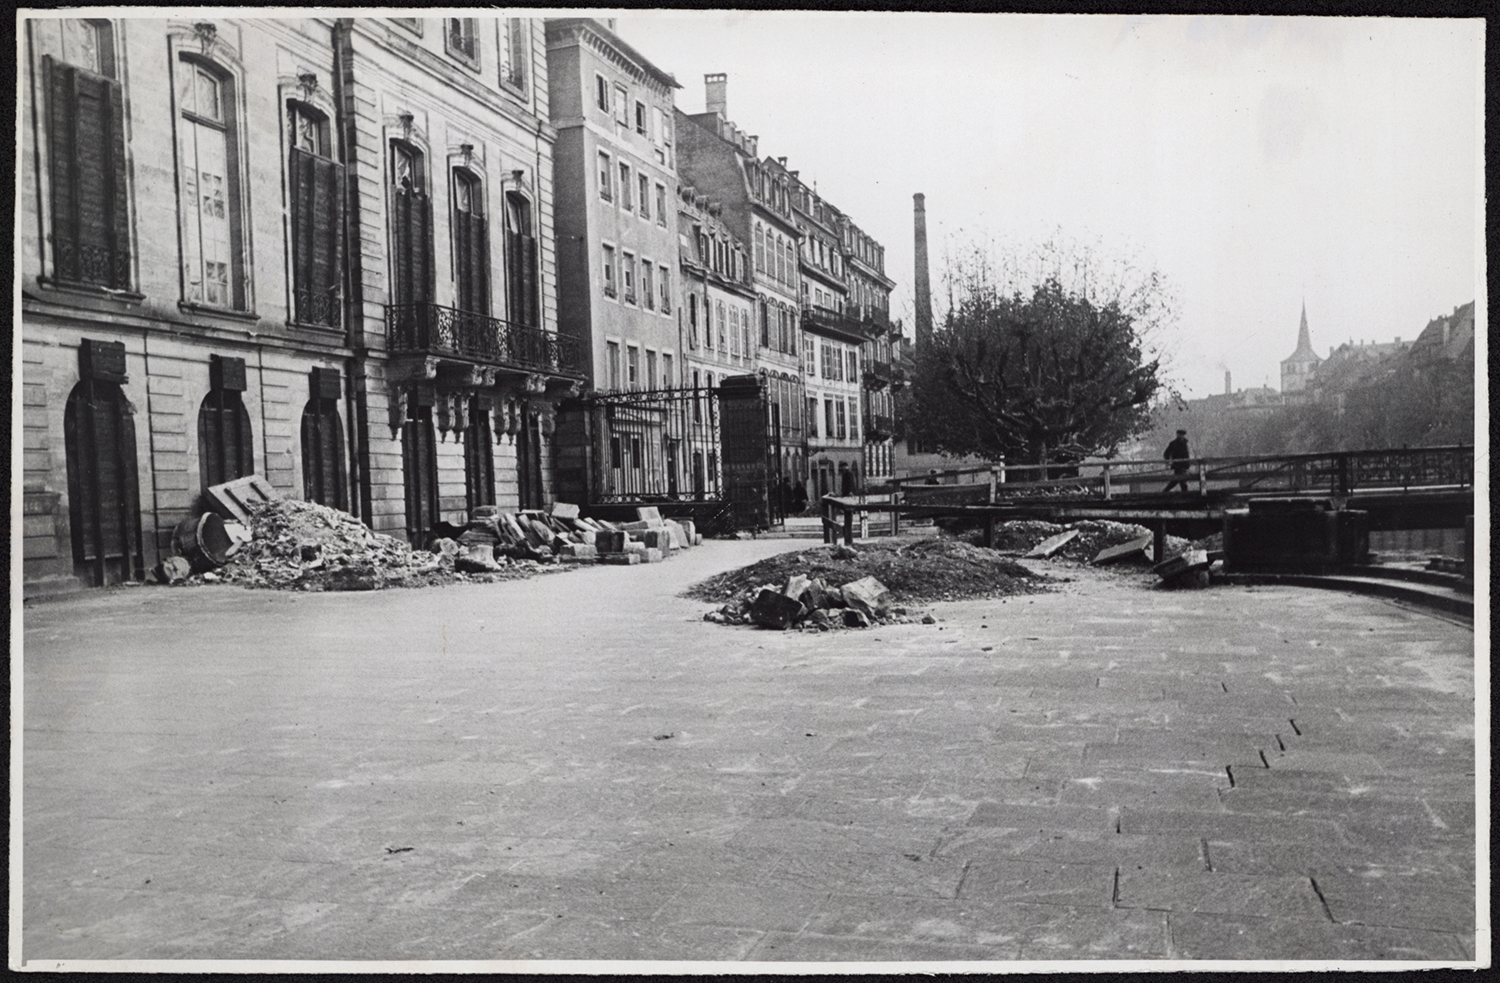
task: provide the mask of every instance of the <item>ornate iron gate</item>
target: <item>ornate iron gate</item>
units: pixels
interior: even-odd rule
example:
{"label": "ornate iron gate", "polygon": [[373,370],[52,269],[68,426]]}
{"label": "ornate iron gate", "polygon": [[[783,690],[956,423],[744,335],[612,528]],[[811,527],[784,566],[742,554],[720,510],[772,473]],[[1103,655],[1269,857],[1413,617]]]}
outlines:
{"label": "ornate iron gate", "polygon": [[693,503],[720,504],[729,509],[735,529],[764,528],[780,518],[771,514],[772,477],[780,452],[763,387],[755,376],[725,378],[721,387],[600,393],[585,398],[593,441],[588,500],[595,505],[658,504],[682,503],[682,514],[697,513]]}

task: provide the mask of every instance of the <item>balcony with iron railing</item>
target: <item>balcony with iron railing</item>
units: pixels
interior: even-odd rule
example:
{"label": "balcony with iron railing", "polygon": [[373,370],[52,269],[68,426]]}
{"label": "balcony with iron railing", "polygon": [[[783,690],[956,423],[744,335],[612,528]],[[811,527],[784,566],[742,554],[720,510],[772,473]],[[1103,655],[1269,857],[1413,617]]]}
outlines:
{"label": "balcony with iron railing", "polygon": [[502,367],[575,376],[583,375],[582,354],[578,339],[480,314],[432,304],[398,304],[386,306],[387,345],[392,354],[418,354],[452,358]]}
{"label": "balcony with iron railing", "polygon": [[842,335],[849,336],[855,341],[863,332],[860,322],[855,318],[841,311],[815,305],[809,305],[802,308],[802,325],[804,329],[816,331],[820,330],[837,332]]}
{"label": "balcony with iron railing", "polygon": [[894,432],[894,418],[888,415],[878,414],[864,414],[863,419],[863,426],[866,439],[872,441],[880,441],[890,438]]}
{"label": "balcony with iron railing", "polygon": [[867,388],[872,389],[879,389],[889,384],[893,379],[893,365],[889,360],[866,358],[864,362],[864,381]]}

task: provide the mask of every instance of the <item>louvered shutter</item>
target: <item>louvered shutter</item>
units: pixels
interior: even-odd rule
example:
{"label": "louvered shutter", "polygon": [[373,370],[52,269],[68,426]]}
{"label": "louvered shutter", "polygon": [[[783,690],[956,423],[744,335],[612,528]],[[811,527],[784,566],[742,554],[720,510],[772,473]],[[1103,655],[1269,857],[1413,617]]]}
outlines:
{"label": "louvered shutter", "polygon": [[342,264],[342,229],[343,167],[338,162],[294,148],[291,161],[292,189],[293,260],[297,321],[334,327],[340,323],[338,299]]}
{"label": "louvered shutter", "polygon": [[118,82],[49,59],[50,84],[49,143],[53,214],[54,272],[60,279],[123,289],[130,285],[122,94]]}
{"label": "louvered shutter", "polygon": [[457,264],[460,308],[469,312],[488,315],[489,311],[487,224],[483,216],[462,212],[456,212],[455,239],[458,251]]}
{"label": "louvered shutter", "polygon": [[520,277],[523,299],[523,321],[529,326],[540,327],[540,319],[538,306],[539,294],[537,282],[537,243],[533,236],[522,234],[519,238],[520,247],[517,251],[520,256]]}

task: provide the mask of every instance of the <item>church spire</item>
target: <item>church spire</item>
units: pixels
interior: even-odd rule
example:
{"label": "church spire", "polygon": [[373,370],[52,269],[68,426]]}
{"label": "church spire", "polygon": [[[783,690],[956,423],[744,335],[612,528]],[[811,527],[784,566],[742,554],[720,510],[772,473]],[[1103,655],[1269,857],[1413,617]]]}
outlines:
{"label": "church spire", "polygon": [[1305,298],[1302,307],[1297,347],[1293,354],[1289,357],[1288,361],[1315,361],[1319,360],[1311,344],[1305,302]]}

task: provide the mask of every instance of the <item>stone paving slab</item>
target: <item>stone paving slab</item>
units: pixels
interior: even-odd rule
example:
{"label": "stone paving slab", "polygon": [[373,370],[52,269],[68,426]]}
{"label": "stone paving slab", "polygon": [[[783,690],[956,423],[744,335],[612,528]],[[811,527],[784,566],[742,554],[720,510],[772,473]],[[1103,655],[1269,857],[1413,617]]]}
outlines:
{"label": "stone paving slab", "polygon": [[1036,959],[1406,959],[1459,962],[1476,958],[1473,633],[1382,601],[1278,586],[1170,593],[1083,571],[1054,595],[938,604],[940,623],[823,634],[728,628],[701,621],[706,606],[674,596],[687,582],[801,543],[711,543],[652,567],[591,567],[529,581],[364,595],[292,595],[224,589],[126,589],[26,609],[22,958],[636,960],[956,965]]}

